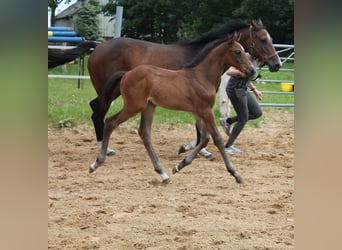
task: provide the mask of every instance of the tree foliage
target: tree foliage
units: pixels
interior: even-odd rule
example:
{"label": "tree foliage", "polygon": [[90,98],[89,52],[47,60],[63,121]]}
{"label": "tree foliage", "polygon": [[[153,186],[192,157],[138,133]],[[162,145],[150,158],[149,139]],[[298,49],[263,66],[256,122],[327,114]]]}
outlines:
{"label": "tree foliage", "polygon": [[293,14],[294,12],[294,0],[276,0],[278,1],[268,0],[257,1],[255,0],[245,0],[241,2],[241,6],[233,11],[233,16],[241,16],[245,18],[252,17],[261,17],[264,24],[274,39],[276,43],[289,43],[293,44],[294,40],[293,36],[294,18]]}
{"label": "tree foliage", "polygon": [[85,4],[79,9],[77,13],[76,26],[77,35],[85,37],[88,40],[97,40],[100,34],[98,24],[98,13],[99,15],[101,9],[98,1],[96,0],[90,0],[89,2]]}
{"label": "tree foliage", "polygon": [[48,0],[48,8],[50,9],[51,13],[50,22],[51,26],[55,26],[55,22],[56,10],[59,4],[63,2],[68,3],[71,1],[69,0]]}
{"label": "tree foliage", "polygon": [[129,37],[148,40],[163,43],[168,43],[197,36],[202,33],[220,26],[231,19],[240,18],[250,21],[251,19],[260,17],[276,43],[293,43],[293,23],[294,0],[189,0],[185,1],[173,0],[146,0],[142,1],[130,0],[109,0],[108,4],[102,7],[102,11],[108,15],[112,16],[115,12],[116,4],[124,7],[123,17],[122,34]]}

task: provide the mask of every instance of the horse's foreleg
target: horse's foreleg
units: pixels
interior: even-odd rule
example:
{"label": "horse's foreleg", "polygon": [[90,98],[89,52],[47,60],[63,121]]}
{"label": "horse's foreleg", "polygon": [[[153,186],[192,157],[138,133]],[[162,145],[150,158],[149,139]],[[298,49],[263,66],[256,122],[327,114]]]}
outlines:
{"label": "horse's foreleg", "polygon": [[179,149],[178,154],[180,154],[188,151],[195,148],[198,144],[200,140],[200,134],[197,124],[196,125],[196,139],[195,139],[192,141],[188,143],[183,144]]}
{"label": "horse's foreleg", "polygon": [[[180,154],[188,151],[195,148],[199,143],[200,142],[200,138],[201,134],[198,128],[197,123],[196,126],[196,139],[188,143],[183,144],[179,149],[178,154]],[[200,150],[199,154],[208,159],[209,159],[213,158],[213,154],[209,152],[204,148],[201,149],[203,150]]]}
{"label": "horse's foreleg", "polygon": [[155,110],[155,105],[149,102],[146,109],[141,113],[141,119],[139,129],[139,135],[141,138],[150,158],[155,170],[161,177],[163,182],[167,183],[169,181],[169,177],[165,171],[164,170],[155,152],[151,142],[151,129],[153,117],[153,114]]}
{"label": "horse's foreleg", "polygon": [[196,127],[199,132],[200,138],[199,136],[199,141],[197,145],[192,152],[177,165],[174,167],[172,171],[173,173],[174,174],[178,172],[183,168],[191,163],[198,153],[208,144],[209,140],[209,135],[202,122],[197,122],[196,125],[197,123]]}
{"label": "horse's foreleg", "polygon": [[237,183],[243,183],[243,179],[242,178],[234,168],[229,159],[224,149],[224,143],[223,139],[220,134],[216,125],[214,121],[214,115],[215,114],[211,113],[210,118],[206,120],[206,125],[208,130],[212,137],[214,143],[220,152],[225,163],[226,168],[229,173],[233,176],[235,177]]}
{"label": "horse's foreleg", "polygon": [[[90,102],[90,106],[93,112],[92,116],[91,116],[95,130],[99,153],[102,147],[103,134],[104,126],[104,117],[108,110],[108,108],[104,108],[103,105],[100,105],[99,100],[99,98],[96,98]],[[109,156],[111,156],[115,155],[115,151],[113,149],[107,148],[107,152],[105,153]]]}

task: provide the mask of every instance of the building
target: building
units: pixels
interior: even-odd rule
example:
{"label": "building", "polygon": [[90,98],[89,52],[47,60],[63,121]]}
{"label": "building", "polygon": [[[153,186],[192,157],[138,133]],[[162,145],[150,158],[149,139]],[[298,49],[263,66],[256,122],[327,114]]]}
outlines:
{"label": "building", "polygon": [[[77,18],[77,12],[82,6],[82,2],[77,1],[77,2],[71,5],[57,15],[56,16],[56,21],[55,26],[71,27],[77,32],[75,25],[75,22]],[[105,40],[113,38],[114,34],[114,28],[115,20],[111,20],[110,21],[111,17],[104,16],[101,12],[98,16],[99,23],[98,23],[100,34],[100,38],[101,40]],[[108,2],[108,0],[98,0],[101,6]],[[87,2],[89,1],[84,1]]]}

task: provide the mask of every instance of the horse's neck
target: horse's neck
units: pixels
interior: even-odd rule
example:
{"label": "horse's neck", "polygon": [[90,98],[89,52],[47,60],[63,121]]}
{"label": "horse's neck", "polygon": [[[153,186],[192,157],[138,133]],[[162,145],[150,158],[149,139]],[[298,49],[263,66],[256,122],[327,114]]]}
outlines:
{"label": "horse's neck", "polygon": [[201,72],[207,79],[207,80],[213,84],[215,84],[219,79],[223,73],[227,66],[231,66],[230,65],[226,65],[223,59],[224,56],[227,49],[227,45],[224,41],[223,43],[213,49],[205,58],[200,64],[196,66],[196,71]]}
{"label": "horse's neck", "polygon": [[239,42],[244,48],[246,52],[251,53],[251,40],[249,28],[246,28],[240,31],[241,36]]}

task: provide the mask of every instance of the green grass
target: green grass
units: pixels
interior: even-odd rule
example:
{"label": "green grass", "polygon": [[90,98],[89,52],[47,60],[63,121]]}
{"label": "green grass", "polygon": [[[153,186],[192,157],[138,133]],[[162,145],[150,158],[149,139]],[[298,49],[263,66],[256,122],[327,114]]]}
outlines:
{"label": "green grass", "polygon": [[[48,120],[49,126],[58,127],[68,127],[83,124],[92,124],[90,117],[92,112],[88,103],[97,96],[93,88],[90,80],[82,80],[81,88],[78,88],[78,79],[48,78]],[[154,121],[155,124],[163,124],[161,123],[172,124],[187,123],[194,124],[194,119],[191,113],[169,110],[158,107],[155,112]],[[264,94],[263,102],[293,103],[294,95],[276,95]],[[293,73],[285,72],[275,72],[273,73],[262,71],[262,79],[284,79],[293,80]],[[55,74],[78,75],[79,65],[67,65],[67,72],[64,74],[61,66],[49,70],[48,74]],[[255,86],[262,91],[280,91],[280,83],[255,83]],[[119,111],[122,106],[122,98],[118,97],[112,105],[108,114],[113,114]],[[264,113],[276,111],[289,112],[293,112],[293,108],[285,108],[263,107]],[[262,117],[255,121],[250,121],[248,126],[260,127],[260,122],[264,121]],[[140,119],[140,115],[135,116],[126,122],[138,125]],[[215,115],[218,123],[220,115],[216,104],[214,110]],[[282,67],[293,68],[293,64],[287,64]],[[85,75],[88,75],[86,68]],[[232,112],[234,113],[233,107]]]}
{"label": "green grass", "polygon": [[62,127],[64,122],[65,123],[71,122],[70,126],[71,125],[90,122],[91,110],[89,105],[89,101],[95,98],[96,94],[91,84],[90,80],[83,80],[83,88],[78,89],[76,79],[57,79],[53,78],[48,80],[48,123],[56,126],[60,124]]}

